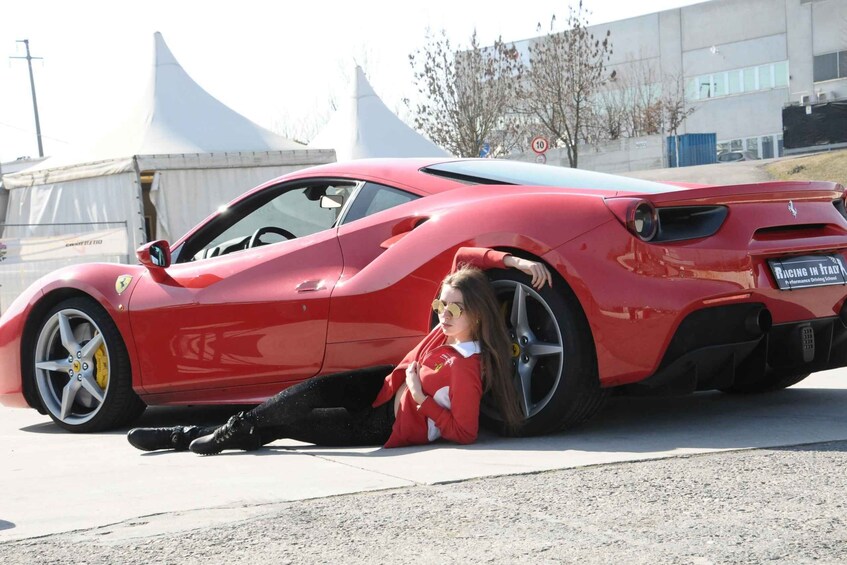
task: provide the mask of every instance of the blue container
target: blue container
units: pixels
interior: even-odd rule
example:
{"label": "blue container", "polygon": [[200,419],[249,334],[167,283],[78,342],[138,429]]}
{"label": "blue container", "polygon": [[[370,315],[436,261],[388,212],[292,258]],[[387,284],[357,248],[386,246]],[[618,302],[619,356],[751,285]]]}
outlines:
{"label": "blue container", "polygon": [[[716,133],[690,133],[682,135],[667,137],[668,162],[670,167],[699,165],[716,163]],[[676,145],[677,139],[679,142],[679,165],[677,165],[677,154]]]}

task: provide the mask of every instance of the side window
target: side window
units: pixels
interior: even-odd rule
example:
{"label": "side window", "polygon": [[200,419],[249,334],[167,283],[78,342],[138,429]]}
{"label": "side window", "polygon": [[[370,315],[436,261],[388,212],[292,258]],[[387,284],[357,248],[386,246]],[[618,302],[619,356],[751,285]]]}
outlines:
{"label": "side window", "polygon": [[336,222],[342,206],[354,187],[354,183],[322,183],[305,186],[287,187],[272,187],[226,210],[199,230],[180,253],[178,262],[190,261],[214,257],[251,248],[306,236],[331,228]]}
{"label": "side window", "polygon": [[813,80],[816,82],[830,80],[838,78],[838,53],[829,53],[827,54],[814,56],[813,61]]}
{"label": "side window", "polygon": [[370,182],[366,182],[357,193],[349,208],[343,217],[341,223],[345,224],[417,199],[417,195],[391,187]]}

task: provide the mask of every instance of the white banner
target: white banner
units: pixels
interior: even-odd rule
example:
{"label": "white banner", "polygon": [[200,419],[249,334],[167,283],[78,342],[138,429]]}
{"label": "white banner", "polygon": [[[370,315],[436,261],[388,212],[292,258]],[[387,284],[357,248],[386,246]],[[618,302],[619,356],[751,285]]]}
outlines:
{"label": "white banner", "polygon": [[0,265],[6,265],[34,261],[39,261],[63,259],[80,259],[86,262],[100,256],[126,255],[128,241],[125,227],[80,234],[43,237],[17,238],[0,238]]}

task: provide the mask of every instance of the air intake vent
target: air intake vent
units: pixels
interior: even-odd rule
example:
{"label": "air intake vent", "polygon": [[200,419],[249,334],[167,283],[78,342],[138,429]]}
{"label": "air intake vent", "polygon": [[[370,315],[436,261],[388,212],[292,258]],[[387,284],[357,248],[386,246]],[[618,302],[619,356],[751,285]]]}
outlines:
{"label": "air intake vent", "polygon": [[798,224],[794,225],[775,226],[757,229],[752,239],[762,241],[782,239],[788,234],[795,235],[815,236],[820,235],[828,235],[829,227],[825,224]]}

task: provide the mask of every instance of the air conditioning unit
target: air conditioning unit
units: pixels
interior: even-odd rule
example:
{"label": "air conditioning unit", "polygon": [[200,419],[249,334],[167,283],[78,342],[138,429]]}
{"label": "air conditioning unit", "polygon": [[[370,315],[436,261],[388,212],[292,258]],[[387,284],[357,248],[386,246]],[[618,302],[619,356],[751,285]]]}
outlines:
{"label": "air conditioning unit", "polygon": [[833,93],[828,91],[817,92],[817,100],[819,103],[823,103],[827,102],[832,101],[833,97]]}
{"label": "air conditioning unit", "polygon": [[809,105],[811,102],[811,96],[808,94],[801,94],[799,100],[800,105]]}

